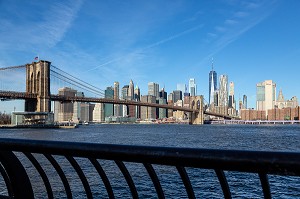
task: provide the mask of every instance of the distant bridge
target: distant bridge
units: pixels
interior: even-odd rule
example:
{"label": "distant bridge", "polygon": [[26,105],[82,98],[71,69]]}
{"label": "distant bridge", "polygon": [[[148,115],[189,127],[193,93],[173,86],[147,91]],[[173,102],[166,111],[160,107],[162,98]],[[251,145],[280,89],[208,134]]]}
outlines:
{"label": "distant bridge", "polygon": [[[103,103],[116,104],[151,107],[162,108],[188,112],[191,113],[190,120],[190,124],[203,124],[203,115],[205,114],[220,117],[227,119],[231,119],[232,117],[225,115],[207,111],[203,110],[203,96],[190,96],[190,104],[189,108],[165,104],[159,104],[128,100],[111,99],[105,98],[72,96],[56,95],[50,93],[50,73],[52,72],[54,77],[58,77],[63,76],[60,78],[73,84],[76,84],[83,88],[86,86],[80,82],[80,80],[73,81],[69,78],[64,75],[62,75],[58,72],[51,69],[51,62],[41,60],[41,61],[29,64],[17,66],[8,67],[4,68],[0,68],[0,71],[22,68],[26,68],[26,92],[8,91],[4,90],[0,90],[0,100],[21,99],[25,99],[25,111],[36,112],[51,112],[51,106],[50,101],[71,102],[86,102]],[[89,86],[91,86],[93,91],[97,92],[92,85],[86,84]],[[64,72],[59,69],[62,73],[66,73]]]}

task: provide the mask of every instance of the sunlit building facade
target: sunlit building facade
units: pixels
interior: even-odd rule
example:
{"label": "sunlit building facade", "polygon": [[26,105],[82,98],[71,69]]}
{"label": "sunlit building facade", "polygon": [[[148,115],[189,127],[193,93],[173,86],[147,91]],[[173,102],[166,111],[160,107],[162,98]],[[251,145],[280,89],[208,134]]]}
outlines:
{"label": "sunlit building facade", "polygon": [[256,110],[265,110],[267,115],[267,110],[272,109],[275,107],[276,99],[276,83],[275,83],[271,80],[264,80],[266,81],[257,84],[256,87],[256,98],[257,96],[256,103]]}
{"label": "sunlit building facade", "polygon": [[226,75],[220,75],[219,84],[220,84],[219,87],[219,102],[218,106],[227,107],[228,107],[228,76]]}
{"label": "sunlit building facade", "polygon": [[151,95],[157,97],[155,98],[159,98],[159,84],[153,82],[149,82],[148,85],[148,95]]}

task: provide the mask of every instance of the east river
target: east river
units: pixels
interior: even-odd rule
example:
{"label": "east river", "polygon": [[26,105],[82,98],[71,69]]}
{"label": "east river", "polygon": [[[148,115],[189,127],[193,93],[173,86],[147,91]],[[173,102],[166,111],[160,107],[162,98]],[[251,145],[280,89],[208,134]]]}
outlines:
{"label": "east river", "polygon": [[[104,124],[100,125],[95,125],[81,126],[75,129],[0,129],[0,138],[12,138],[65,141],[132,145],[197,148],[250,150],[261,151],[277,151],[300,152],[300,125],[204,125],[200,126],[194,125],[135,125],[131,124],[121,125],[113,125]],[[235,172],[225,172],[232,194],[232,198],[263,198],[259,179],[257,174],[243,174]],[[197,198],[223,198],[222,191],[213,171],[201,169],[190,169],[188,172]],[[187,198],[184,187],[175,168],[168,167],[154,166],[161,181],[166,198]],[[272,197],[276,198],[300,198],[300,177],[278,176],[269,176]],[[155,191],[144,167],[130,163],[127,168],[133,170],[133,179],[136,184],[140,198],[156,198]],[[116,165],[103,161],[104,170],[106,168],[114,190],[116,198],[130,198],[130,192],[123,187],[127,186],[121,174],[116,172]],[[99,189],[99,185],[101,180],[95,177],[96,175],[91,174],[87,176],[92,188],[98,187],[94,198],[107,198],[107,194],[104,188]],[[41,184],[34,181],[33,185],[35,191],[40,192],[35,198],[44,198],[46,195]],[[76,194],[77,188],[82,185],[76,180],[71,180],[75,198],[81,198],[79,190]],[[59,186],[63,187],[59,182],[55,182],[56,186],[54,196],[58,198],[65,198]],[[6,192],[1,188],[0,193]]]}

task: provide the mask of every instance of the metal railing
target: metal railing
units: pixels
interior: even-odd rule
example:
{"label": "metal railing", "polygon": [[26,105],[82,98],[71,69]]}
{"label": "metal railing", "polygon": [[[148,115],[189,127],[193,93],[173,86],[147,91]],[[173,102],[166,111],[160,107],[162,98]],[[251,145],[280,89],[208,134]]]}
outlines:
{"label": "metal railing", "polygon": [[[112,186],[109,177],[101,165],[99,160],[109,160],[115,163],[125,179],[132,198],[139,198],[139,194],[134,181],[130,172],[125,163],[132,162],[141,164],[147,172],[148,176],[151,180],[152,185],[157,198],[166,198],[165,192],[155,169],[155,165],[171,166],[176,169],[186,192],[188,198],[197,198],[186,168],[197,168],[213,170],[217,177],[224,198],[232,198],[232,195],[225,171],[234,171],[258,174],[263,197],[266,198],[272,198],[268,177],[269,175],[300,176],[300,153],[276,152],[243,151],[233,150],[217,150],[203,149],[137,146],[102,144],[70,142],[46,141],[11,139],[0,139],[0,171],[7,190],[7,196],[1,196],[4,198],[35,198],[34,186],[32,186],[32,172],[28,172],[28,166],[24,166],[25,159],[30,163],[42,180],[47,198],[54,198],[53,185],[50,181],[51,176],[45,172],[45,163],[41,163],[40,158],[42,157],[47,160],[53,171],[57,173],[63,185],[66,198],[73,198],[72,191],[69,183],[75,176],[67,176],[61,165],[57,159],[57,156],[65,159],[76,172],[80,180],[87,198],[93,198],[94,194],[86,175],[86,170],[84,167],[88,161],[93,167],[94,175],[102,180],[106,196],[112,199],[116,197]],[[88,170],[92,173],[92,168]],[[24,157],[20,158],[21,153]],[[81,158],[80,161],[75,158]]]}

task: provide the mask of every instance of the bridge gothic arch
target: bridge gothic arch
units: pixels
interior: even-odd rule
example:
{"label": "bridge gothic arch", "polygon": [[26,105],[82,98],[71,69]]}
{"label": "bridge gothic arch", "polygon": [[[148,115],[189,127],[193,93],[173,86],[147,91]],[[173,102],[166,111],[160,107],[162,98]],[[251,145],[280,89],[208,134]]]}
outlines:
{"label": "bridge gothic arch", "polygon": [[36,94],[38,98],[34,99],[26,99],[25,102],[25,111],[30,112],[50,112],[51,110],[50,95],[50,68],[51,62],[42,60],[38,61],[40,62],[33,62],[30,64],[26,64],[26,92],[30,94]]}
{"label": "bridge gothic arch", "polygon": [[190,108],[196,111],[194,111],[190,113],[190,119],[189,123],[192,124],[202,124],[204,123],[203,116],[203,97],[202,95],[200,96],[191,96],[190,99]]}
{"label": "bridge gothic arch", "polygon": [[35,84],[36,88],[35,92],[38,93],[39,93],[40,87],[40,71],[37,72],[36,82],[36,86]]}

